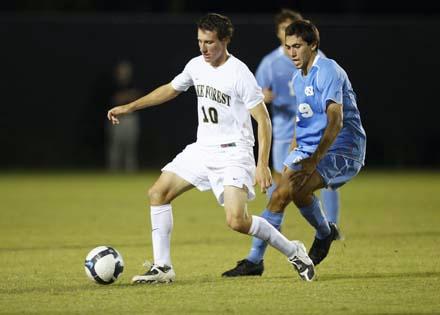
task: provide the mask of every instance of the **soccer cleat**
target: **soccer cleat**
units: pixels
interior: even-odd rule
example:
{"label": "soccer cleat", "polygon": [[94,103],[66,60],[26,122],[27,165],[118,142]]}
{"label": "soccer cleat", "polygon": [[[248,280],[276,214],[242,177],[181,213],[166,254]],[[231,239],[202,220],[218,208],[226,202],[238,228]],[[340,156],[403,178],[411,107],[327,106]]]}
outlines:
{"label": "soccer cleat", "polygon": [[342,237],[337,227],[334,223],[329,223],[330,228],[331,232],[326,238],[322,239],[315,238],[309,252],[309,256],[312,260],[315,266],[322,262],[328,254],[330,249],[331,244],[334,240],[338,240],[342,238]]}
{"label": "soccer cleat", "polygon": [[172,267],[166,265],[160,266],[153,264],[145,274],[135,276],[131,279],[133,284],[145,284],[166,283],[172,283],[175,279],[175,273]]}
{"label": "soccer cleat", "polygon": [[264,265],[263,260],[256,264],[246,259],[237,262],[237,266],[227,271],[222,274],[223,277],[229,277],[250,276],[260,276],[263,274],[264,270]]}
{"label": "soccer cleat", "polygon": [[313,262],[307,254],[304,244],[298,241],[291,241],[296,244],[297,249],[296,254],[288,258],[288,260],[293,266],[296,270],[300,276],[302,280],[308,281],[312,281],[315,275],[314,266]]}

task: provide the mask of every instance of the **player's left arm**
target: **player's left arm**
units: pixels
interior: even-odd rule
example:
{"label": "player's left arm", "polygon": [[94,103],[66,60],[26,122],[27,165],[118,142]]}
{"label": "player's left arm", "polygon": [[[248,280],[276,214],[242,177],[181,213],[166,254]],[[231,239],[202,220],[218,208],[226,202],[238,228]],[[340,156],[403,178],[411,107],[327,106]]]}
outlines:
{"label": "player's left arm", "polygon": [[314,153],[310,157],[303,160],[300,163],[302,167],[301,170],[294,173],[293,176],[295,184],[301,187],[306,183],[308,179],[313,173],[316,169],[319,162],[324,157],[328,150],[335,140],[343,126],[343,104],[335,103],[334,101],[330,101],[327,107],[327,126],[321,139]]}
{"label": "player's left arm", "polygon": [[318,164],[320,160],[324,157],[331,145],[332,145],[343,126],[343,105],[338,103],[333,102],[329,102],[327,109],[327,126],[322,137],[320,142],[316,150],[312,155],[311,158],[316,165]]}
{"label": "player's left arm", "polygon": [[261,188],[261,192],[265,192],[267,188],[269,188],[272,183],[272,179],[270,170],[269,165],[269,156],[271,145],[272,131],[272,127],[270,117],[265,104],[261,102],[250,110],[251,115],[258,125],[258,147],[259,145],[258,159],[256,171],[256,181]]}
{"label": "player's left arm", "polygon": [[294,181],[297,186],[301,187],[306,183],[308,179],[316,170],[318,164],[325,155],[330,147],[333,143],[343,126],[343,94],[344,72],[334,61],[333,63],[329,63],[321,69],[319,77],[317,77],[316,85],[318,90],[322,91],[320,100],[322,108],[326,112],[327,118],[327,125],[322,136],[315,152],[308,158],[301,161],[301,170],[295,173],[295,177]]}
{"label": "player's left arm", "polygon": [[320,75],[317,79],[317,88],[322,91],[321,98],[322,109],[325,110],[327,118],[327,125],[315,152],[311,156],[309,159],[304,160],[303,165],[303,170],[310,176],[315,170],[320,160],[324,157],[328,150],[335,140],[343,126],[343,87],[344,77],[342,69],[335,63],[330,63],[320,71]]}

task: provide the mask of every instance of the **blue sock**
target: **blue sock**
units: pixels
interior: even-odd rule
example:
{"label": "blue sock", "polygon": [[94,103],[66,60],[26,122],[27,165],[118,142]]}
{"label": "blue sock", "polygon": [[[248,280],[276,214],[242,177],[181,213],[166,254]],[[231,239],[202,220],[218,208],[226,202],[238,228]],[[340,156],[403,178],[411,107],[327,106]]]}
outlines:
{"label": "blue sock", "polygon": [[268,200],[270,200],[271,197],[273,192],[277,187],[278,186],[274,183],[272,183],[272,184],[266,191],[266,195]]}
{"label": "blue sock", "polygon": [[321,189],[321,198],[324,210],[325,210],[326,216],[329,222],[336,223],[336,225],[339,221],[339,209],[340,205],[339,198],[339,194],[338,190],[334,190],[329,188],[325,189]]}
{"label": "blue sock", "polygon": [[319,239],[323,239],[331,233],[330,227],[324,213],[323,212],[318,198],[313,195],[313,201],[311,205],[306,207],[303,207],[299,209],[304,218],[316,229],[316,237]]}
{"label": "blue sock", "polygon": [[[267,246],[267,242],[253,236],[252,241],[252,246],[248,256],[246,259],[254,263],[259,263],[263,259]],[[280,230],[282,222],[284,216],[284,212],[278,213],[274,213],[267,209],[265,209],[261,215],[262,218],[264,218],[272,225],[278,230]]]}

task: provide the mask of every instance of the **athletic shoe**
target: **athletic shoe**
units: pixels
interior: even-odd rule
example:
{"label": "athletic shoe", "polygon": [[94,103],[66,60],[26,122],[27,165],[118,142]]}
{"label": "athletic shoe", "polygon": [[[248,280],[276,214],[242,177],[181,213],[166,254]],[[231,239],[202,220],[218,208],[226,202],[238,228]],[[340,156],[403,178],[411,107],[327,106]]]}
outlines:
{"label": "athletic shoe", "polygon": [[296,254],[288,258],[288,260],[293,266],[296,270],[300,276],[302,280],[308,281],[312,281],[315,275],[314,266],[313,262],[307,254],[304,244],[298,241],[291,241],[296,244],[297,249]]}
{"label": "athletic shoe", "polygon": [[145,274],[135,276],[131,279],[133,284],[145,284],[166,283],[172,283],[175,279],[175,273],[172,267],[166,265],[160,266],[153,264]]}
{"label": "athletic shoe", "polygon": [[264,270],[264,265],[263,260],[256,264],[246,259],[237,262],[237,266],[227,271],[222,274],[223,277],[229,277],[250,276],[260,276],[263,274]]}
{"label": "athletic shoe", "polygon": [[335,240],[342,239],[341,235],[337,227],[334,223],[329,223],[330,228],[331,232],[326,238],[322,239],[315,238],[309,252],[309,256],[312,260],[315,266],[319,264],[328,254],[330,249],[331,243]]}

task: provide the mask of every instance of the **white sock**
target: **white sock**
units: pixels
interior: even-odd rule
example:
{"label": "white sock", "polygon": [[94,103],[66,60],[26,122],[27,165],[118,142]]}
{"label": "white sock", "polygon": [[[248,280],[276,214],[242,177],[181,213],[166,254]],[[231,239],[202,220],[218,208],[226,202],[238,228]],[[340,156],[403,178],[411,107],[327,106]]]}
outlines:
{"label": "white sock", "polygon": [[150,209],[152,232],[152,239],[154,262],[156,265],[163,266],[165,265],[172,266],[171,262],[170,247],[171,234],[173,227],[173,223],[172,208],[170,204],[166,204],[159,206],[151,206]]}
{"label": "white sock", "polygon": [[274,227],[265,219],[261,217],[257,216],[252,216],[252,223],[248,233],[249,234],[265,241],[288,257],[292,257],[297,252],[297,246],[289,240]]}

